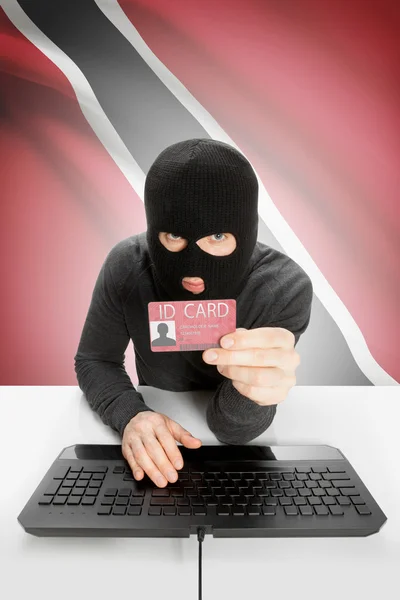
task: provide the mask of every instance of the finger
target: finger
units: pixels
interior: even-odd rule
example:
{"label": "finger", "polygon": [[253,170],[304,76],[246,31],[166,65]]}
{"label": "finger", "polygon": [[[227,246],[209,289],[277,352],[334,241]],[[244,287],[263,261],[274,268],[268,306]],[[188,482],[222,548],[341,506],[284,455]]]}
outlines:
{"label": "finger", "polygon": [[270,387],[260,387],[250,386],[237,381],[232,381],[232,384],[239,393],[260,405],[263,406],[279,404],[285,400],[289,392],[288,388],[276,386]]}
{"label": "finger", "polygon": [[135,478],[135,479],[140,480],[144,475],[144,471],[140,468],[133,455],[132,450],[128,444],[126,444],[123,448],[122,447],[124,456],[128,463]]}
{"label": "finger", "polygon": [[236,332],[228,334],[222,337],[220,341],[221,346],[224,347],[225,341],[228,339],[232,339],[235,344],[225,347],[242,349],[251,348],[280,348],[289,349],[294,347],[295,337],[293,333],[285,328],[275,327],[263,327],[247,330],[237,329]]}
{"label": "finger", "polygon": [[248,367],[233,365],[218,365],[217,367],[218,371],[226,377],[243,383],[257,387],[284,386],[288,387],[291,383],[289,375],[280,369],[272,367]]}
{"label": "finger", "polygon": [[163,475],[159,470],[150,457],[141,439],[136,437],[130,442],[130,444],[132,449],[133,455],[137,463],[155,484],[160,487],[167,485],[167,481]]}
{"label": "finger", "polygon": [[233,365],[259,367],[275,367],[287,370],[294,369],[298,366],[299,362],[298,358],[298,353],[279,348],[252,348],[245,350],[226,350],[219,348],[213,349],[211,351],[217,353],[217,358],[211,361],[208,358],[210,350],[204,352],[203,359],[209,364]]}
{"label": "finger", "polygon": [[[166,453],[162,445],[158,439],[154,434],[150,434],[142,437],[142,441],[148,454],[158,469],[166,479],[172,483],[176,481],[178,477],[177,473]],[[176,445],[170,433],[165,428],[167,435],[171,438],[172,442]]]}
{"label": "finger", "polygon": [[169,422],[169,426],[175,439],[179,442],[186,447],[191,448],[195,448],[202,444],[201,439],[193,437],[191,433],[185,429],[180,425],[174,421],[170,420]]}
{"label": "finger", "polygon": [[164,425],[161,425],[154,428],[155,433],[159,441],[171,463],[176,469],[181,469],[183,466],[183,459],[181,454],[177,446],[176,441],[170,430]]}

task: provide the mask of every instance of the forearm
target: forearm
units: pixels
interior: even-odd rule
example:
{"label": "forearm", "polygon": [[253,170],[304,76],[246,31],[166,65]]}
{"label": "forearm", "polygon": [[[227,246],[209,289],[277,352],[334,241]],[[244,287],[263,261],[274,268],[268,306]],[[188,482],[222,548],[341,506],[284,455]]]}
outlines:
{"label": "forearm", "polygon": [[226,380],[221,383],[213,397],[209,401],[206,414],[207,424],[219,441],[229,444],[244,444],[254,439],[263,433],[271,424],[276,412],[276,405],[265,406],[261,406],[239,393],[233,385],[231,380]]}
{"label": "forearm", "polygon": [[130,420],[140,412],[153,410],[146,405],[141,394],[135,389],[123,365],[113,362],[81,357],[78,352],[75,358],[75,370],[79,386],[84,393],[90,406],[100,417],[103,422],[122,435],[125,427]]}

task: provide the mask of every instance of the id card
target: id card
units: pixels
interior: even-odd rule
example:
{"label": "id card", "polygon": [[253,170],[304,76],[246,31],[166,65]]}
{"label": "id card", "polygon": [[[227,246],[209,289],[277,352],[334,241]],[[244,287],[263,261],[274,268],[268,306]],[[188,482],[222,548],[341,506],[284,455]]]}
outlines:
{"label": "id card", "polygon": [[152,352],[189,351],[220,347],[219,340],[226,334],[236,332],[236,299],[222,300],[183,301],[169,302],[150,302],[148,306],[150,345]]}

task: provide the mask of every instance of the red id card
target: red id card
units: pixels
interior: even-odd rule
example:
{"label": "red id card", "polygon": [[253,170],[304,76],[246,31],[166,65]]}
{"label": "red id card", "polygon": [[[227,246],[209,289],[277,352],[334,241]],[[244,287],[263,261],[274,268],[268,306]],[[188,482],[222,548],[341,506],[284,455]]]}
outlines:
{"label": "red id card", "polygon": [[222,300],[183,301],[169,302],[149,302],[148,307],[150,338],[150,347],[153,352],[189,351],[220,347],[219,341],[225,334],[236,332],[236,299]]}

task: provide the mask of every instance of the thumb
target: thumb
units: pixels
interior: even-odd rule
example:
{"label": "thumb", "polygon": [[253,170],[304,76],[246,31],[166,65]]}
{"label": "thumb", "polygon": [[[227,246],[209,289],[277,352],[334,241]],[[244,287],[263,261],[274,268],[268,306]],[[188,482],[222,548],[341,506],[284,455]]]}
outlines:
{"label": "thumb", "polygon": [[176,422],[172,420],[170,422],[173,435],[175,439],[183,445],[187,447],[198,447],[200,441],[201,445],[201,440],[192,436],[193,435]]}

